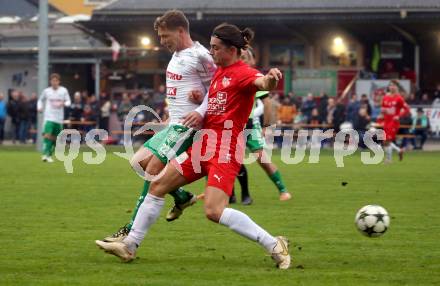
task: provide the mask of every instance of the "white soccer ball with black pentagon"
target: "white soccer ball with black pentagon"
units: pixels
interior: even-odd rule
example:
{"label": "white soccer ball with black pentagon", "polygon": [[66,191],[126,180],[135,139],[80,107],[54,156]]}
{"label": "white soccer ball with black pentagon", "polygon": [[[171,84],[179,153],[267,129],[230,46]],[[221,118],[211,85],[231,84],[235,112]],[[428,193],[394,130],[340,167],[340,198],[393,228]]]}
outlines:
{"label": "white soccer ball with black pentagon", "polygon": [[389,227],[390,223],[390,219],[387,211],[382,207],[378,205],[368,205],[361,208],[357,213],[355,219],[355,224],[357,228],[360,232],[366,236],[371,237],[378,237],[382,235],[386,232]]}

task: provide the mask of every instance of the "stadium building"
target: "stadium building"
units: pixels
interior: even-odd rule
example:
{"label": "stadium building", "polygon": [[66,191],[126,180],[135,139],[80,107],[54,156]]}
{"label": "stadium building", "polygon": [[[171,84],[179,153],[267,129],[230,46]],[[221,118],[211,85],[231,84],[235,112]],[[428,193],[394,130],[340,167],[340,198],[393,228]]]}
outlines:
{"label": "stadium building", "polygon": [[264,69],[273,66],[279,66],[285,69],[287,77],[283,90],[288,91],[292,90],[301,96],[312,87],[315,92],[324,90],[331,95],[341,94],[355,76],[370,78],[408,78],[414,87],[426,90],[433,89],[440,80],[437,75],[440,71],[439,45],[440,29],[440,4],[437,0],[415,1],[383,0],[361,1],[323,1],[243,1],[221,0],[201,1],[119,0],[94,11],[91,20],[82,24],[100,34],[111,33],[122,46],[147,48],[139,53],[129,53],[122,49],[120,61],[109,68],[122,75],[127,74],[135,83],[131,87],[151,87],[160,83],[169,56],[166,51],[161,49],[153,26],[154,19],[166,10],[175,8],[183,10],[190,20],[193,38],[208,46],[211,31],[217,25],[226,21],[236,24],[240,27],[251,27],[256,31],[255,48],[259,57],[260,67]]}

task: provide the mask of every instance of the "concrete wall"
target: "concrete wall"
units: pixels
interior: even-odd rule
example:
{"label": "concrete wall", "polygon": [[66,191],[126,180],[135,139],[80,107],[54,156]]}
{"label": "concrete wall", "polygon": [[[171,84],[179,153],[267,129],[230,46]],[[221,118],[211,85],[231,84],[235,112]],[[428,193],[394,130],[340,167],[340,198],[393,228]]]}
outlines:
{"label": "concrete wall", "polygon": [[35,63],[0,63],[0,92],[4,93],[7,96],[9,89],[17,89],[23,92],[26,96],[30,96],[32,92],[37,92],[37,71]]}

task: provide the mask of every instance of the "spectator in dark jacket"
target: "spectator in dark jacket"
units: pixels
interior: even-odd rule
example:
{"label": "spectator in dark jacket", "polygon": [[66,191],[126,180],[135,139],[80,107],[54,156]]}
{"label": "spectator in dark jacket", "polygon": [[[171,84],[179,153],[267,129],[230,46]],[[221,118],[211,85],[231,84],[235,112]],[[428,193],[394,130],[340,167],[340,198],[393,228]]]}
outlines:
{"label": "spectator in dark jacket", "polygon": [[350,99],[350,101],[347,106],[346,116],[345,120],[349,122],[353,123],[356,121],[358,114],[360,106],[360,101],[357,100],[357,95],[355,94],[353,94]]}
{"label": "spectator in dark jacket", "polygon": [[25,144],[28,136],[28,131],[30,124],[30,116],[29,103],[28,105],[29,100],[25,95],[21,95],[18,106],[18,112],[19,139],[20,143]]}
{"label": "spectator in dark jacket", "polygon": [[7,105],[7,114],[11,117],[11,121],[12,139],[14,145],[19,138],[19,105],[20,95],[18,91],[14,89],[11,93],[11,95]]}
{"label": "spectator in dark jacket", "polygon": [[360,108],[365,107],[367,111],[367,113],[370,117],[371,116],[372,110],[372,108],[370,104],[368,96],[366,94],[362,94],[360,102]]}
{"label": "spectator in dark jacket", "polygon": [[340,125],[344,122],[345,118],[345,106],[338,100],[337,102],[335,99],[331,98],[328,101],[328,106],[327,110],[328,112],[327,119],[327,123],[331,125],[332,125],[333,128],[335,132],[339,132],[340,128]]}
{"label": "spectator in dark jacket", "polygon": [[74,121],[80,121],[82,117],[83,111],[83,106],[81,94],[80,92],[75,92],[73,102],[70,107],[69,118],[69,120]]}
{"label": "spectator in dark jacket", "polygon": [[37,107],[38,97],[36,93],[34,93],[36,92],[32,93],[30,98],[28,102],[29,118],[29,125],[30,123],[29,129],[32,129],[33,131],[32,135],[31,135],[33,143],[35,144],[36,143],[37,127]]}
{"label": "spectator in dark jacket", "polygon": [[314,108],[312,111],[311,116],[308,121],[307,123],[310,125],[318,125],[322,123],[321,119],[320,119],[321,117],[319,113],[318,108]]}
{"label": "spectator in dark jacket", "polygon": [[307,95],[306,101],[304,101],[301,107],[302,114],[303,114],[306,119],[307,122],[311,116],[312,109],[313,110],[316,106],[316,104],[314,100],[312,92]]}
{"label": "spectator in dark jacket", "polygon": [[[430,126],[429,119],[425,114],[423,108],[419,108],[418,107],[416,116],[413,119],[411,131],[416,137],[411,140],[414,149],[423,149],[424,143],[426,142]],[[420,144],[418,147],[416,144],[416,138],[420,138]]]}
{"label": "spectator in dark jacket", "polygon": [[2,144],[4,139],[4,126],[7,114],[6,106],[5,102],[4,95],[3,93],[0,93],[0,144]]}
{"label": "spectator in dark jacket", "polygon": [[368,129],[368,125],[370,124],[371,120],[370,116],[368,115],[367,108],[364,106],[359,109],[359,110],[357,118],[353,125],[353,128],[358,132],[359,136],[359,146],[362,148],[366,148],[366,146],[363,140],[364,135],[365,133]]}
{"label": "spectator in dark jacket", "polygon": [[326,121],[327,115],[328,96],[329,95],[325,94],[324,92],[320,98],[320,100],[318,110],[319,116],[319,120],[321,123]]}
{"label": "spectator in dark jacket", "polygon": [[84,107],[84,108],[81,120],[87,122],[87,124],[82,127],[82,130],[86,133],[88,132],[96,126],[88,123],[91,122],[96,122],[98,118],[97,112],[96,111],[92,109],[92,105],[88,104],[87,103]]}

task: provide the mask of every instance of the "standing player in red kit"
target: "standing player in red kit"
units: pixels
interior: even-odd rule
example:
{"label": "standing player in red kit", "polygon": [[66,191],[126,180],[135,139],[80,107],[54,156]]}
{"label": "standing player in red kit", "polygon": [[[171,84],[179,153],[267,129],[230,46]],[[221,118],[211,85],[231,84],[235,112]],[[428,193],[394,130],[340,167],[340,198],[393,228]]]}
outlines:
{"label": "standing player in red kit", "polygon": [[394,148],[399,154],[399,159],[402,160],[403,158],[403,149],[400,148],[393,142],[395,139],[400,126],[400,117],[404,116],[410,112],[409,108],[403,97],[399,93],[399,89],[397,80],[391,80],[389,84],[389,92],[383,97],[381,110],[383,117],[383,126],[385,133],[386,137],[384,143],[384,150],[386,154],[385,162],[389,164],[392,160],[392,152]]}
{"label": "standing player in red kit", "polygon": [[167,165],[164,176],[152,182],[149,192],[137,215],[129,235],[121,242],[96,242],[106,252],[117,256],[127,262],[133,260],[136,255],[136,250],[144,238],[147,232],[157,219],[164,204],[164,198],[166,194],[173,190],[207,176],[204,201],[204,209],[207,218],[216,223],[222,224],[240,235],[256,242],[263,246],[271,255],[280,269],[287,269],[290,265],[290,258],[287,239],[283,237],[274,237],[243,213],[227,207],[234,183],[235,178],[239,171],[244,154],[244,137],[242,133],[252,108],[255,94],[257,90],[273,90],[283,76],[277,68],[272,69],[264,76],[258,71],[252,68],[240,60],[241,49],[246,49],[253,37],[253,32],[247,28],[242,31],[234,25],[226,24],[221,24],[214,29],[210,43],[211,47],[210,52],[218,68],[212,79],[207,98],[204,103],[207,107],[204,119],[198,112],[189,112],[182,123],[187,125],[195,126],[203,122],[203,129],[197,133],[203,136],[189,148],[187,152],[182,154]]}

